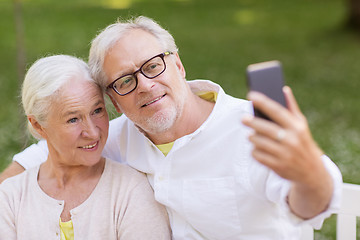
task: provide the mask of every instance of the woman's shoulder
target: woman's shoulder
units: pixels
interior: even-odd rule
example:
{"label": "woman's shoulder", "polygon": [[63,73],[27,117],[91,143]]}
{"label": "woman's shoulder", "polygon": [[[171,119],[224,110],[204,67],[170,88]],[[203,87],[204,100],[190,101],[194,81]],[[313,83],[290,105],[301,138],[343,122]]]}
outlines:
{"label": "woman's shoulder", "polygon": [[126,179],[126,181],[134,180],[141,181],[144,179],[146,179],[146,175],[143,173],[139,171],[124,163],[120,163],[113,160],[107,158],[106,160],[105,171],[108,174],[113,178],[117,178],[118,180],[125,179]]}
{"label": "woman's shoulder", "polygon": [[34,180],[34,177],[36,181],[36,177],[38,172],[38,167],[34,167],[34,168],[29,169],[19,174],[9,178],[3,181],[0,185],[0,192],[2,192],[6,194],[10,194],[14,195],[21,194],[23,191],[31,186]]}

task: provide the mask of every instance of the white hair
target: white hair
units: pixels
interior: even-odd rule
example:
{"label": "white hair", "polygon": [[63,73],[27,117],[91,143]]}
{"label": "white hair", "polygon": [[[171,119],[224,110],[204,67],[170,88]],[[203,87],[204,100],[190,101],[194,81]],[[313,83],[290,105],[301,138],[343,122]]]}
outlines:
{"label": "white hair", "polygon": [[[70,80],[75,81],[79,79],[95,83],[95,81],[91,78],[88,66],[83,60],[75,57],[64,55],[55,55],[53,56],[45,57],[38,60],[31,66],[27,72],[22,85],[22,103],[26,116],[32,115],[41,124],[45,124],[49,112],[50,106],[62,86]],[[33,127],[29,121],[28,123],[28,129],[33,136],[38,139],[42,138]]]}
{"label": "white hair", "polygon": [[144,16],[140,16],[136,18],[127,20],[122,22],[118,19],[116,23],[110,25],[103,30],[93,39],[90,50],[89,59],[89,63],[90,71],[92,76],[99,85],[104,89],[108,80],[103,70],[103,66],[105,57],[107,53],[121,38],[125,34],[129,31],[135,29],[140,29],[145,31],[151,34],[158,39],[159,43],[164,47],[164,51],[168,51],[177,52],[178,50],[174,39],[170,33],[153,20]]}

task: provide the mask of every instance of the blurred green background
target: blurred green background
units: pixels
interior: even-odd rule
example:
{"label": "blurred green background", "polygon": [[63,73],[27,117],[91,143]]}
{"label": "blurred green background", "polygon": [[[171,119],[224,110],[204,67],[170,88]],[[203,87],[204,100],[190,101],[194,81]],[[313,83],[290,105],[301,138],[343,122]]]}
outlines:
{"label": "blurred green background", "polygon": [[[187,79],[210,79],[222,85],[226,92],[236,97],[245,98],[247,90],[245,76],[246,66],[252,63],[277,59],[283,63],[286,83],[291,86],[302,110],[307,117],[314,137],[320,146],[340,167],[345,182],[360,184],[360,150],[359,99],[360,63],[360,34],[346,28],[347,6],[346,0],[295,0],[291,1],[281,0],[110,0],[23,0],[21,11],[24,32],[20,39],[26,57],[24,62],[27,68],[38,58],[53,54],[66,54],[75,55],[86,60],[91,40],[102,29],[120,17],[125,18],[132,16],[145,15],[155,19],[172,33],[180,50],[180,55],[187,72]],[[0,171],[5,168],[14,155],[34,140],[25,142],[26,134],[24,128],[25,118],[22,114],[19,99],[20,86],[16,62],[17,51],[14,8],[14,2],[9,0],[0,0],[0,98],[1,102],[0,121]],[[334,239],[334,216],[326,221],[322,230],[316,233],[316,239]]]}

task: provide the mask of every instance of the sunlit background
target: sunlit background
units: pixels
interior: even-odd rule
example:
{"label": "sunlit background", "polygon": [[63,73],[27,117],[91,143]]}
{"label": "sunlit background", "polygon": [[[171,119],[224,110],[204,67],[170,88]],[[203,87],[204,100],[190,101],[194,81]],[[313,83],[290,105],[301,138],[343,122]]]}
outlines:
{"label": "sunlit background", "polygon": [[[13,155],[34,141],[26,138],[25,121],[19,101],[20,86],[24,72],[35,60],[41,57],[54,54],[70,54],[87,60],[90,43],[93,37],[102,29],[119,18],[143,15],[153,18],[172,33],[180,50],[179,52],[187,72],[187,79],[209,79],[222,85],[226,92],[236,97],[245,98],[247,90],[245,75],[246,66],[252,63],[277,59],[283,63],[286,83],[292,87],[302,110],[307,117],[314,136],[320,146],[338,165],[343,173],[344,181],[360,184],[360,115],[359,111],[360,101],[360,33],[348,27],[349,9],[349,0],[292,0],[126,0],[0,0],[0,98],[1,102],[0,121],[0,172],[11,160]],[[316,233],[316,239],[334,239],[334,218],[327,220],[322,231]]]}

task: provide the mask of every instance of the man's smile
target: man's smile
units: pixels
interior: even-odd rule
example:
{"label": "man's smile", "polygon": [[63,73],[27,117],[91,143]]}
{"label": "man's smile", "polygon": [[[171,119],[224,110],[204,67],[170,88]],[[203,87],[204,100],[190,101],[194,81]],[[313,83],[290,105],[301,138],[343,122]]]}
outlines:
{"label": "man's smile", "polygon": [[163,95],[154,99],[147,103],[141,106],[144,107],[145,107],[153,103],[158,101],[163,98],[166,94]]}

